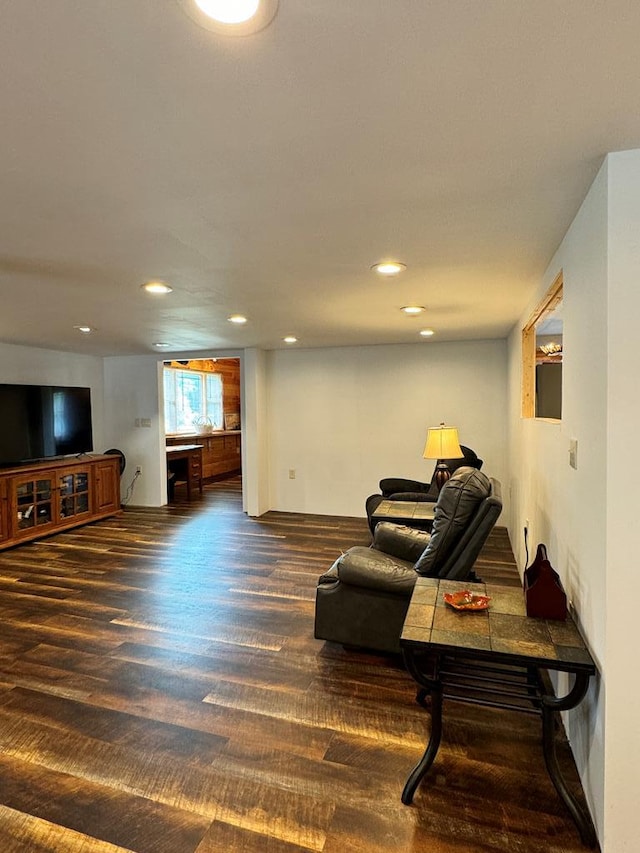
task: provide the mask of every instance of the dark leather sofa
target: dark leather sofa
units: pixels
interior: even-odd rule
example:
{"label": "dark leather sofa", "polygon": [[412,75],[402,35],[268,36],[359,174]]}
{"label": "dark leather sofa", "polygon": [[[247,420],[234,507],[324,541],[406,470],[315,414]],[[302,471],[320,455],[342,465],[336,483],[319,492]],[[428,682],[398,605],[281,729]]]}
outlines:
{"label": "dark leather sofa", "polygon": [[474,563],[502,508],[500,483],[474,468],[462,467],[444,485],[436,502],[431,533],[385,522],[376,525],[372,547],[355,546],[337,559],[329,570],[320,577],[316,591],[315,637],[351,646],[393,653],[400,652],[399,638],[417,575],[448,578],[454,580],[478,580],[472,572]]}

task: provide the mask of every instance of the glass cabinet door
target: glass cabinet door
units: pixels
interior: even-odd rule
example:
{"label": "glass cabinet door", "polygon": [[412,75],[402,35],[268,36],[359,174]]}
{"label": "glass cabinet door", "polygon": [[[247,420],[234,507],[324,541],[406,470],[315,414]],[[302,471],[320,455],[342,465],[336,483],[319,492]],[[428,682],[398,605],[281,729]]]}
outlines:
{"label": "glass cabinet door", "polygon": [[58,484],[60,496],[60,519],[72,518],[90,511],[89,492],[89,471],[67,472],[60,473]]}
{"label": "glass cabinet door", "polygon": [[53,522],[53,482],[51,477],[43,477],[39,479],[35,478],[23,481],[17,484],[16,491],[17,530],[26,530],[45,525]]}
{"label": "glass cabinet door", "polygon": [[2,542],[9,538],[9,518],[8,505],[9,507],[7,484],[6,479],[0,477],[0,542]]}

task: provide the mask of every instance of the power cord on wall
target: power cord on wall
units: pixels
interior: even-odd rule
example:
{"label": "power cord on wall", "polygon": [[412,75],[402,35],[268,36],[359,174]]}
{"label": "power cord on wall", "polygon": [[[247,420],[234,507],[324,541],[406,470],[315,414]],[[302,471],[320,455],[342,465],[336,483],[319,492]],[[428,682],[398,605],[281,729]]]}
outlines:
{"label": "power cord on wall", "polygon": [[524,528],[524,535],[525,553],[526,557],[525,560],[525,570],[528,566],[529,562],[528,537],[528,529],[526,525]]}
{"label": "power cord on wall", "polygon": [[138,467],[127,489],[124,497],[121,502],[121,506],[127,506],[132,498],[133,496],[134,488],[136,480],[141,476],[141,471]]}

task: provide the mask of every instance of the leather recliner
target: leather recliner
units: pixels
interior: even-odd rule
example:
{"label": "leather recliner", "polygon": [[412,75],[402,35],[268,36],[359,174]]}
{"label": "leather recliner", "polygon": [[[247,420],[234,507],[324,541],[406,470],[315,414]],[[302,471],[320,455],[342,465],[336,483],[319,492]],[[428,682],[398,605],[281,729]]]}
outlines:
{"label": "leather recliner", "polygon": [[483,462],[472,449],[461,445],[463,457],[448,459],[437,459],[431,481],[427,483],[405,478],[384,478],[379,482],[380,494],[372,494],[366,499],[365,506],[369,525],[372,534],[375,526],[372,520],[372,516],[381,502],[386,499],[391,500],[431,502],[435,503],[438,498],[439,490],[436,480],[437,465],[444,462],[452,474],[460,467],[471,467],[481,470]]}
{"label": "leather recliner", "polygon": [[477,580],[472,571],[475,561],[502,509],[500,482],[473,468],[465,467],[458,469],[442,488],[435,507],[431,533],[385,522],[376,525],[372,547],[355,546],[341,555],[319,580],[316,595],[314,637],[352,646],[392,653],[400,652],[399,640],[412,591],[418,575],[446,578],[453,580]]}

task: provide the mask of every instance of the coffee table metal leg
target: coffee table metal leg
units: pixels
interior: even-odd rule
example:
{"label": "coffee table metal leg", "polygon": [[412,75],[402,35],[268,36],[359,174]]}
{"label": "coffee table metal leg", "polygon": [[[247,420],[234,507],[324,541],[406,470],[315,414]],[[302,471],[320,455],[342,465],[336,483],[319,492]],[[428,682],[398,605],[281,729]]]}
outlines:
{"label": "coffee table metal leg", "polygon": [[422,707],[426,709],[430,709],[430,694],[428,688],[420,687],[417,692],[416,697],[416,702]]}
{"label": "coffee table metal leg", "polygon": [[565,697],[542,696],[543,750],[547,770],[557,792],[569,810],[579,831],[582,841],[587,845],[593,848],[596,844],[596,834],[590,817],[569,789],[562,775],[557,759],[555,733],[555,713],[559,710],[567,710],[574,707],[583,699],[588,687],[589,676],[584,674],[577,674],[573,688]]}
{"label": "coffee table metal leg", "polygon": [[402,798],[403,804],[408,805],[412,803],[415,792],[422,779],[435,760],[440,744],[442,733],[442,709],[443,699],[442,684],[433,684],[430,690],[431,702],[431,733],[427,747],[420,761],[411,772],[403,789]]}

